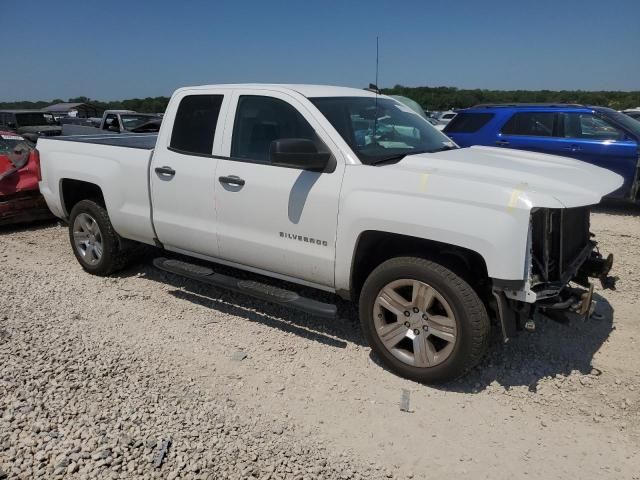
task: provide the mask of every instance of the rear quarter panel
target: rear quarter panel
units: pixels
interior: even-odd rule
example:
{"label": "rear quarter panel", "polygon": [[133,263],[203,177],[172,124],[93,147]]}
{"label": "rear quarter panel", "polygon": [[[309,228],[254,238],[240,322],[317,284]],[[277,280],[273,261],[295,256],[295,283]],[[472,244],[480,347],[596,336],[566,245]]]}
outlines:
{"label": "rear quarter panel", "polygon": [[84,181],[97,185],[102,191],[109,216],[116,231],[122,237],[147,243],[153,243],[154,236],[151,221],[151,211],[148,186],[148,172],[150,159],[152,154],[151,150],[48,139],[40,139],[37,147],[40,152],[42,175],[40,189],[49,207],[56,216],[64,219],[68,218],[69,212],[65,210],[61,188],[63,179]]}

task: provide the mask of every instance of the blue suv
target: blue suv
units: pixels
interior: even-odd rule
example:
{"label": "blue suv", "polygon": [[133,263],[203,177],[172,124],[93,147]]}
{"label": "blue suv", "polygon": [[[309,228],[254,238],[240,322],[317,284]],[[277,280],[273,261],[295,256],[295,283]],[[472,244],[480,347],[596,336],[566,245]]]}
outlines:
{"label": "blue suv", "polygon": [[575,158],[616,172],[624,178],[623,186],[608,197],[636,201],[640,200],[638,193],[640,182],[640,122],[609,108],[562,104],[486,104],[463,110],[442,130],[461,147],[481,145],[528,150]]}

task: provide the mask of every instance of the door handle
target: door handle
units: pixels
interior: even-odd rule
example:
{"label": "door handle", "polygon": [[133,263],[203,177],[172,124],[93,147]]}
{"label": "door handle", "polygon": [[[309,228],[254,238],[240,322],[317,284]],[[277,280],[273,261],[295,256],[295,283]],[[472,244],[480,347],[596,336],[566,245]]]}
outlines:
{"label": "door handle", "polygon": [[220,176],[219,178],[219,182],[225,184],[237,186],[244,186],[245,184],[245,180],[237,176],[233,175],[229,176]]}
{"label": "door handle", "polygon": [[498,140],[494,143],[498,146],[508,146],[510,143],[508,141],[504,140]]}
{"label": "door handle", "polygon": [[580,151],[583,149],[579,146],[574,144],[575,145],[571,145],[563,148],[566,150],[569,150],[573,152]]}
{"label": "door handle", "polygon": [[161,167],[156,167],[155,170],[156,173],[163,176],[171,176],[171,177],[175,175],[175,170],[168,166],[165,166]]}

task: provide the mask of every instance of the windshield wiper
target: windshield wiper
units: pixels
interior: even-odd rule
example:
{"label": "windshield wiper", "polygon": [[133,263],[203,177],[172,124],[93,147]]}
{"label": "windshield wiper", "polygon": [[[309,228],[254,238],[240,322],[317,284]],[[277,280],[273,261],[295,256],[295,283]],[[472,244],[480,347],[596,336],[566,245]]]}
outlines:
{"label": "windshield wiper", "polygon": [[425,153],[430,153],[430,151],[422,150],[423,151],[408,152],[394,155],[377,160],[371,163],[371,165],[379,165],[383,164],[394,163],[400,161],[407,156],[415,155]]}
{"label": "windshield wiper", "polygon": [[438,152],[451,150],[458,149],[458,147],[453,145],[443,145],[443,146],[435,150],[431,150],[430,153],[434,153]]}

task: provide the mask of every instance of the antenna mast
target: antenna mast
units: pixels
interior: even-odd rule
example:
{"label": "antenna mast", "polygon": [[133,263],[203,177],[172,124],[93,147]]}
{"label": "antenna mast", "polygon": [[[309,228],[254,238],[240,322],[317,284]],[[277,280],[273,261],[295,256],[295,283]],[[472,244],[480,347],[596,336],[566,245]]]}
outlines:
{"label": "antenna mast", "polygon": [[379,63],[379,38],[380,37],[376,36],[376,71],[375,80],[376,90],[378,90],[378,83]]}
{"label": "antenna mast", "polygon": [[376,61],[375,84],[375,109],[374,124],[374,128],[372,134],[372,139],[375,140],[376,133],[377,129],[378,103],[378,99],[379,89],[378,84],[379,62],[379,36],[376,36]]}

